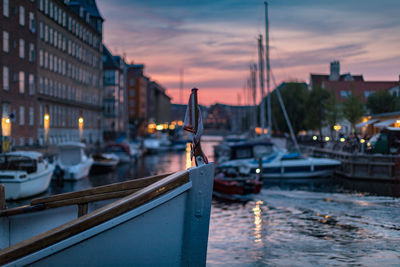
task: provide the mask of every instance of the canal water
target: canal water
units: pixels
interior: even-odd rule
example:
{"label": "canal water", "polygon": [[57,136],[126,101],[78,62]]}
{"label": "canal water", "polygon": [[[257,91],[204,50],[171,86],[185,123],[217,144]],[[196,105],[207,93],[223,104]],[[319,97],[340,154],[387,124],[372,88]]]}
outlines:
{"label": "canal water", "polygon": [[[243,203],[225,202],[213,199],[212,206],[207,261],[207,266],[379,266],[400,266],[400,199],[344,191],[340,187],[328,183],[319,186],[311,185],[284,187],[280,186],[266,187],[250,201]],[[96,186],[157,174],[177,171],[185,168],[185,152],[167,152],[159,155],[148,155],[132,165],[122,165],[113,173],[94,175],[80,181],[59,183],[52,181],[51,187],[46,194],[53,194],[90,188]],[[211,138],[203,138],[203,149],[212,161],[213,147],[219,141]],[[24,205],[26,201],[12,202],[8,206]]]}

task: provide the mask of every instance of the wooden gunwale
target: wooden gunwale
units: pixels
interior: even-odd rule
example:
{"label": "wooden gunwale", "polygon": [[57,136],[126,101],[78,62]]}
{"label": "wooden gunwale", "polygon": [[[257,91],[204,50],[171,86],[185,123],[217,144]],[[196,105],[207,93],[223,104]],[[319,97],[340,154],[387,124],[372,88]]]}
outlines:
{"label": "wooden gunwale", "polygon": [[146,203],[190,181],[188,171],[185,170],[174,173],[136,192],[116,201],[94,211],[88,214],[82,216],[72,221],[33,237],[11,246],[0,251],[0,266],[40,250],[98,225],[109,220],[121,215]]}
{"label": "wooden gunwale", "polygon": [[166,174],[153,176],[107,185],[79,191],[60,194],[52,196],[34,199],[31,201],[31,205],[26,205],[10,209],[0,210],[0,217],[5,216],[9,216],[26,213],[69,205],[80,204],[116,198],[124,197],[137,191],[145,187],[166,177],[172,173]]}

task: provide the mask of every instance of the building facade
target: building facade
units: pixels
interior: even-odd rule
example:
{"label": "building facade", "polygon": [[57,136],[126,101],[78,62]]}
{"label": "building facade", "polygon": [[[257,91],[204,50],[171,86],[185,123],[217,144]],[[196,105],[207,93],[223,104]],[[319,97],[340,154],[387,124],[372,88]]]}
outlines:
{"label": "building facade", "polygon": [[154,121],[157,124],[162,124],[169,123],[172,121],[171,114],[171,97],[169,97],[166,93],[166,89],[158,83],[154,81],[151,81],[149,87],[152,89],[150,89],[154,94],[154,109],[153,113]]}
{"label": "building facade", "polygon": [[127,91],[127,104],[129,121],[130,127],[134,134],[144,135],[146,132],[146,128],[148,119],[147,106],[147,95],[149,80],[144,74],[144,64],[129,64],[126,71]]}
{"label": "building facade", "polygon": [[38,136],[39,142],[43,144],[55,144],[70,140],[84,140],[89,143],[101,141],[102,137],[102,97],[103,93],[102,76],[102,26],[103,20],[97,9],[95,1],[37,0],[37,22],[38,28],[37,41],[38,61],[37,59],[39,121]]}
{"label": "building facade", "polygon": [[103,101],[104,119],[104,138],[107,140],[112,140],[121,136],[127,133],[128,117],[127,113],[126,80],[126,65],[123,59],[119,56],[112,55],[110,51],[103,45],[103,67],[104,73],[103,77],[104,93]]}
{"label": "building facade", "polygon": [[11,128],[11,143],[15,146],[34,145],[37,141],[38,113],[37,90],[37,57],[36,50],[37,46],[36,42],[37,36],[37,17],[36,13],[37,5],[36,1],[16,0],[1,0],[0,11],[1,39],[0,64],[0,79],[1,83],[0,96],[0,102],[1,108],[0,113],[2,120],[2,129]]}
{"label": "building facade", "polygon": [[387,91],[393,94],[397,93],[396,88],[398,89],[399,81],[365,81],[363,75],[353,75],[349,73],[340,74],[340,62],[336,61],[330,63],[330,74],[310,74],[310,90],[316,87],[320,87],[328,90],[329,91],[333,91],[340,103],[341,102],[346,99],[349,95],[353,94],[361,97],[366,104],[368,96],[379,91]]}

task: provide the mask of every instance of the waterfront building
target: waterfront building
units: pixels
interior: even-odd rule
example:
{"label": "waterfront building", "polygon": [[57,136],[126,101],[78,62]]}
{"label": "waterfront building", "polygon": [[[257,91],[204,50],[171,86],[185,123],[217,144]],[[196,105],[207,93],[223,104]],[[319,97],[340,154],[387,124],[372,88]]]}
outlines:
{"label": "waterfront building", "polygon": [[103,101],[104,119],[104,138],[107,140],[113,140],[123,135],[127,135],[128,124],[127,103],[126,72],[126,65],[124,60],[120,56],[112,55],[110,51],[103,45],[103,67],[104,73],[103,77],[104,93]]}
{"label": "waterfront building", "polygon": [[353,75],[349,73],[340,74],[340,61],[335,61],[330,63],[330,74],[310,74],[310,89],[320,87],[334,92],[339,102],[345,100],[349,95],[354,94],[362,97],[365,104],[369,95],[379,91],[388,91],[394,94],[399,85],[399,81],[365,81],[363,75]]}
{"label": "waterfront building", "polygon": [[148,113],[152,115],[153,115],[154,121],[157,124],[161,124],[170,123],[171,121],[171,97],[169,97],[166,93],[166,89],[158,83],[152,80],[149,84],[150,91],[154,96],[153,104],[154,110],[152,110],[152,113]]}
{"label": "waterfront building", "polygon": [[[82,139],[89,143],[102,140],[102,87],[102,26],[103,20],[97,8],[95,1],[40,0],[36,1],[38,10],[37,15],[38,34],[37,38],[38,64],[38,86],[39,120],[38,138],[41,144],[55,144],[69,140],[78,140]],[[49,119],[49,125],[44,121]],[[49,126],[50,130],[44,129]]]}
{"label": "waterfront building", "polygon": [[5,131],[8,127],[11,131],[11,143],[15,146],[34,145],[37,141],[37,130],[39,122],[37,95],[37,81],[38,77],[37,66],[38,62],[37,57],[37,16],[36,12],[37,6],[37,1],[15,0],[2,0],[0,7],[1,42],[0,59],[0,113],[2,120],[2,130]]}
{"label": "waterfront building", "polygon": [[129,123],[133,135],[144,135],[146,132],[148,119],[147,106],[147,93],[150,79],[144,75],[144,64],[129,64],[126,71],[127,91],[127,97],[128,101],[127,103]]}

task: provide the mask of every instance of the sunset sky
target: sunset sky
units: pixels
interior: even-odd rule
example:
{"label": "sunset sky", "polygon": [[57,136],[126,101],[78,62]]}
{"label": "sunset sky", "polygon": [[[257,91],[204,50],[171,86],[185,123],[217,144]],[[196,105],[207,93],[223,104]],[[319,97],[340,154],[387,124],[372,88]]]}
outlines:
{"label": "sunset sky", "polygon": [[[137,0],[97,0],[98,7],[104,19],[104,43],[115,54],[125,55],[128,62],[141,63],[145,64],[145,74],[165,87],[175,103],[180,103],[179,91],[180,69],[184,72],[184,103],[192,86],[200,89],[199,103],[209,105],[217,102],[231,104],[248,104],[243,88],[249,75],[249,64],[258,62],[257,39],[259,34],[265,34],[264,0]],[[270,0],[269,5],[271,60],[271,67],[276,83],[293,80],[309,82],[309,73],[328,73],[330,60],[339,60],[341,64],[341,73],[363,74],[366,80],[398,80],[400,72],[400,0],[366,0],[362,1],[342,0],[331,1],[309,0]]]}

